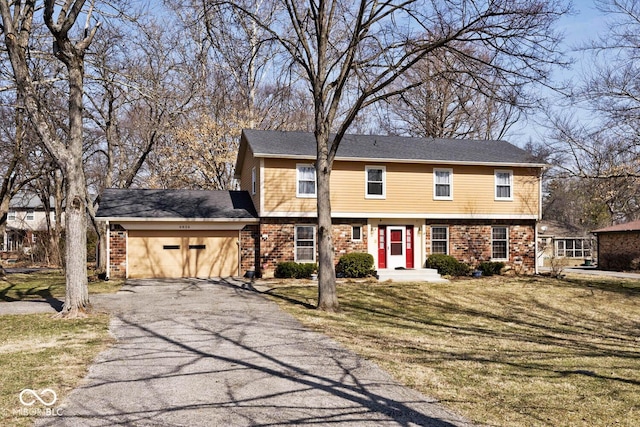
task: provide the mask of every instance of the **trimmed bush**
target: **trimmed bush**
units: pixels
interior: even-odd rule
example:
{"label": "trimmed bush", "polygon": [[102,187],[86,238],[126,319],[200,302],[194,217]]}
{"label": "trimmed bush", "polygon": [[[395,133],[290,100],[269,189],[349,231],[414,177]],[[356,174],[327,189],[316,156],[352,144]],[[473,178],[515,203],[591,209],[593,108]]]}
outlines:
{"label": "trimmed bush", "polygon": [[502,270],[505,266],[505,262],[492,262],[486,261],[488,262],[483,262],[478,265],[478,270],[481,270],[484,276],[500,275]]}
{"label": "trimmed bush", "polygon": [[436,269],[440,275],[451,276],[460,276],[467,275],[470,269],[468,265],[461,262],[452,256],[441,254],[432,254],[427,258],[426,267],[429,268]]}
{"label": "trimmed bush", "polygon": [[317,271],[317,265],[313,263],[282,262],[277,264],[274,274],[275,278],[295,278],[299,279],[304,278],[310,278],[312,274]]}
{"label": "trimmed bush", "polygon": [[350,253],[342,256],[339,261],[336,267],[336,272],[341,274],[345,277],[350,278],[361,278],[373,275],[375,275],[375,270],[373,269],[374,263],[374,259],[372,255],[367,253]]}

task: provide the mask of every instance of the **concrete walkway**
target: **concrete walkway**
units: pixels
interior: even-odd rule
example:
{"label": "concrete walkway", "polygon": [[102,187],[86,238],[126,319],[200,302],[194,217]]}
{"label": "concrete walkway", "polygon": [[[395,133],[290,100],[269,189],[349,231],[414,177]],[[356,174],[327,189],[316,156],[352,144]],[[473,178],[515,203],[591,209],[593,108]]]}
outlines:
{"label": "concrete walkway", "polygon": [[54,415],[39,418],[37,426],[97,426],[120,425],[151,426],[268,426],[276,425],[400,426],[471,426],[468,422],[445,409],[433,400],[398,384],[377,366],[358,357],[324,335],[307,330],[273,303],[241,282],[223,281],[186,280],[182,281],[138,281],[124,287],[118,294],[104,295],[94,300],[95,305],[114,314],[110,329],[119,341],[98,357],[83,384],[53,411]]}

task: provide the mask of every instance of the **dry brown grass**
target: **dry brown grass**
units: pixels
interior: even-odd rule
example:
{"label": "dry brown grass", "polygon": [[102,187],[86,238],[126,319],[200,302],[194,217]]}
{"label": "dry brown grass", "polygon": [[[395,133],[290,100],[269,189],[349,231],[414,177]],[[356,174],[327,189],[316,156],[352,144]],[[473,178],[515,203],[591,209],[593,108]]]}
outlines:
{"label": "dry brown grass", "polygon": [[476,280],[464,279],[445,284],[408,283],[350,284],[338,286],[342,310],[337,315],[310,309],[304,305],[314,299],[317,291],[314,286],[276,287],[270,291],[276,301],[307,325],[326,333],[386,369],[401,381],[440,401],[478,423],[505,426],[640,426],[640,283],[620,280],[568,278],[564,280],[536,277],[493,277]]}

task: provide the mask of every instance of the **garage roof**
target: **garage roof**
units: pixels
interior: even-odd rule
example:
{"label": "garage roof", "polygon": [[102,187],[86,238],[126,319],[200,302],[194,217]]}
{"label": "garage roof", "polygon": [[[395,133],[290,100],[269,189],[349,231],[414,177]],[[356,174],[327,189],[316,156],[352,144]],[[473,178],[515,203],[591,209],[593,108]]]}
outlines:
{"label": "garage roof", "polygon": [[179,219],[250,220],[257,219],[257,214],[249,193],[245,191],[165,190],[150,189],[105,189],[99,201],[99,208],[96,214],[97,219],[103,220],[142,219]]}

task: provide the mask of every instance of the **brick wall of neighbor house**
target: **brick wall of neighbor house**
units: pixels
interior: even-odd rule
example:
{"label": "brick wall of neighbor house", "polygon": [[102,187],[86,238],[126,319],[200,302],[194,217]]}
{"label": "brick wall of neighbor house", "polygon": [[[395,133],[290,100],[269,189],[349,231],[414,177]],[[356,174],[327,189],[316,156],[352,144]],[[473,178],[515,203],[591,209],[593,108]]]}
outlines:
{"label": "brick wall of neighbor house", "polygon": [[241,261],[240,270],[240,274],[243,275],[248,271],[258,271],[259,261],[259,242],[259,235],[260,229],[258,225],[247,225],[240,231],[240,257]]}
{"label": "brick wall of neighbor house", "polygon": [[[260,227],[260,262],[261,272],[264,277],[272,277],[278,262],[295,261],[295,225],[316,225],[314,219],[304,218],[263,218]],[[332,235],[336,256],[334,262],[337,263],[341,254],[353,252],[367,252],[367,245],[368,239],[366,225],[366,220],[360,219],[353,220],[345,219],[335,219],[333,226]],[[362,241],[356,241],[351,240],[352,225],[362,225]]]}
{"label": "brick wall of neighbor house", "polygon": [[617,271],[628,270],[640,270],[640,230],[633,232],[615,232],[598,234],[598,265],[600,269]]}
{"label": "brick wall of neighbor house", "polygon": [[110,231],[109,250],[110,254],[110,277],[117,278],[124,278],[126,275],[126,246],[127,232],[123,227],[118,224],[110,224]]}
{"label": "brick wall of neighbor house", "polygon": [[535,221],[519,222],[498,220],[490,221],[448,220],[450,221],[427,221],[426,240],[426,254],[430,255],[431,245],[430,226],[449,226],[449,254],[459,260],[472,266],[484,261],[491,261],[491,231],[493,226],[507,226],[509,230],[509,260],[506,265],[528,274],[532,274],[535,270]]}

